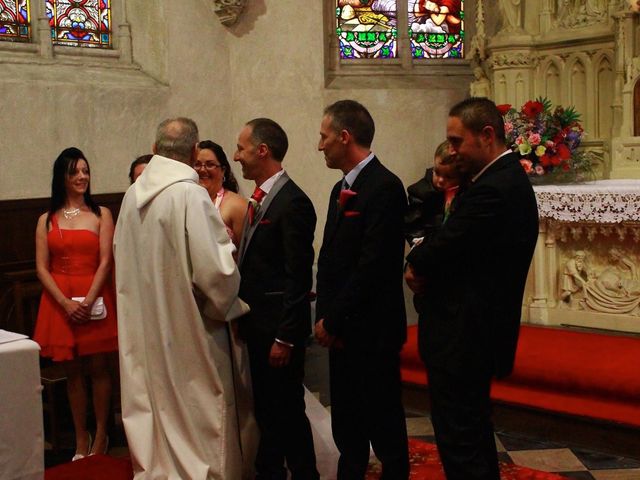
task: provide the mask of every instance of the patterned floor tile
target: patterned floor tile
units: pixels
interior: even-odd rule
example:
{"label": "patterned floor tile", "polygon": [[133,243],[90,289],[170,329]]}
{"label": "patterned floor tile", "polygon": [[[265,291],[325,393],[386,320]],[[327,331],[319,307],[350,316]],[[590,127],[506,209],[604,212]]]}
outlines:
{"label": "patterned floor tile", "polygon": [[573,453],[572,451],[566,448],[560,449],[526,450],[516,451],[509,451],[509,454],[515,464],[547,472],[571,472],[586,471],[587,469]]}
{"label": "patterned floor tile", "polygon": [[507,451],[530,450],[555,449],[562,448],[565,446],[563,445],[548,441],[544,441],[539,439],[526,437],[527,436],[516,435],[506,432],[497,432],[497,436]]}
{"label": "patterned floor tile", "polygon": [[422,417],[406,418],[407,430],[408,435],[412,437],[419,436],[430,435],[432,436],[434,434],[432,425],[430,420],[427,417],[423,416]]}
{"label": "patterned floor tile", "polygon": [[640,469],[619,469],[615,470],[609,470],[593,471],[591,472],[595,480],[636,480],[640,479]]}
{"label": "patterned floor tile", "polygon": [[560,472],[560,474],[568,479],[577,480],[594,480],[594,478],[590,472],[586,471],[580,471],[578,472]]}
{"label": "patterned floor tile", "polygon": [[620,469],[623,468],[640,468],[640,461],[623,457],[610,455],[579,449],[571,449],[574,453],[585,466],[590,470]]}

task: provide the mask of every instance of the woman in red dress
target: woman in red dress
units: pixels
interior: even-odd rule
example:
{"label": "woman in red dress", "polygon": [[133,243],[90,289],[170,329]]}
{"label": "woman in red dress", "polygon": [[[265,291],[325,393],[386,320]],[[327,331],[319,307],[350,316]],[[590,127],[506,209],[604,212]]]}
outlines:
{"label": "woman in red dress", "polygon": [[[111,213],[107,208],[96,205],[90,194],[90,172],[87,160],[80,150],[72,147],[64,150],[54,162],[50,208],[39,219],[36,231],[36,265],[38,277],[44,287],[33,339],[41,346],[41,355],[63,364],[67,378],[67,390],[76,436],[76,453],[73,460],[95,453],[106,453],[108,446],[106,428],[111,392],[111,378],[108,366],[108,353],[117,350],[117,322],[111,272],[112,264],[112,245],[114,226]],[[92,382],[92,397],[96,423],[95,441],[87,430],[86,419],[88,399],[85,384],[85,368],[87,368]],[[102,297],[106,311],[106,317],[98,320],[91,319],[92,306]]]}

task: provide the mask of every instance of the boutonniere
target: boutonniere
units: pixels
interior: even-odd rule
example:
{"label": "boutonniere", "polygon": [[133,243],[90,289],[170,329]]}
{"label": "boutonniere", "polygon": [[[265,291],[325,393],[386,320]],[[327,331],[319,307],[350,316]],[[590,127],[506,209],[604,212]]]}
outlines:
{"label": "boutonniere", "polygon": [[338,201],[338,206],[340,210],[344,210],[348,204],[349,200],[357,195],[357,192],[354,191],[349,189],[344,189],[340,191]]}

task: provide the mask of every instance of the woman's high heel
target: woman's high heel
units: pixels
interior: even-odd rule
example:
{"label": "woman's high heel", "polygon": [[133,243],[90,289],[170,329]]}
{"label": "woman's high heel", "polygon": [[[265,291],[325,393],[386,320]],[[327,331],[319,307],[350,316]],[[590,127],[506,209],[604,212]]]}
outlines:
{"label": "woman's high heel", "polygon": [[91,450],[93,441],[91,434],[87,431],[88,437],[88,444],[86,452],[88,452],[85,454],[79,453],[75,452],[77,453],[72,457],[72,462],[82,459],[89,455],[90,455]]}

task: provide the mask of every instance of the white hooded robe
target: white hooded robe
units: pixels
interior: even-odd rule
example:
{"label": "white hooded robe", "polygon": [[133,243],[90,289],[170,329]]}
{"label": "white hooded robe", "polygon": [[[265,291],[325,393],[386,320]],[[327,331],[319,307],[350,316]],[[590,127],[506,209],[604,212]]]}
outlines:
{"label": "white hooded robe", "polygon": [[234,250],[223,223],[206,190],[198,184],[198,176],[192,168],[180,162],[156,155],[125,195],[116,227],[114,241],[121,379],[122,414],[136,479],[177,480],[241,479],[251,475],[257,433],[251,411],[252,402],[246,353],[235,337],[229,322],[249,309],[237,296],[240,279],[232,254]]}

